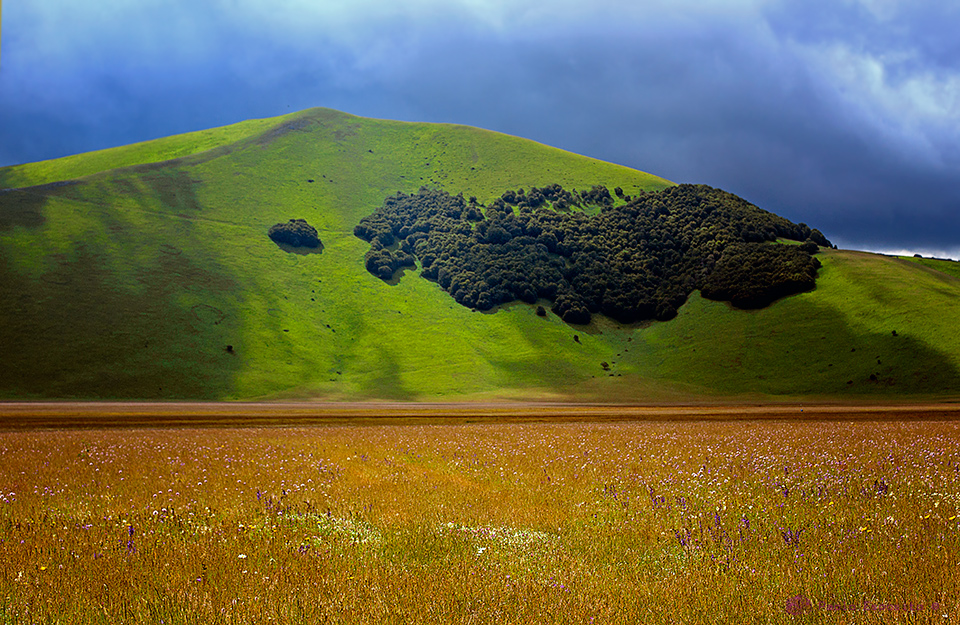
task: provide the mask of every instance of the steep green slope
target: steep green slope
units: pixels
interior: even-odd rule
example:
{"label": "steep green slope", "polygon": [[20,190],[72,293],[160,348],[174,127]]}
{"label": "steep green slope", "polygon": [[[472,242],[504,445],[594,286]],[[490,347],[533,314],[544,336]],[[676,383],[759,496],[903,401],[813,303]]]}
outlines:
{"label": "steep green slope", "polygon": [[[278,121],[286,118],[272,118],[257,120],[250,120],[228,126],[189,133],[50,160],[24,164],[0,169],[0,189],[5,188],[37,185],[76,178],[118,168],[165,161],[227,146],[241,139],[259,134],[277,125]],[[286,117],[295,117],[296,113]]]}
{"label": "steep green slope", "polygon": [[[557,183],[565,188],[620,187],[628,194],[667,187],[667,180],[509,136],[468,127],[368,120],[320,108],[288,116],[188,135],[40,164],[0,169],[0,183],[13,188],[0,193],[0,397],[217,398],[290,397],[425,399],[527,397],[637,401],[720,396],[787,395],[960,394],[960,338],[955,327],[960,280],[910,262],[846,252],[825,252],[817,288],[756,311],[743,311],[693,296],[674,321],[622,326],[599,315],[585,328],[534,315],[534,306],[518,303],[476,313],[454,302],[437,284],[410,276],[388,284],[367,272],[362,261],[369,245],[352,234],[355,225],[396,191],[412,192],[425,184],[489,202],[507,189]],[[271,225],[302,217],[319,231],[322,253],[284,252],[266,236]]]}

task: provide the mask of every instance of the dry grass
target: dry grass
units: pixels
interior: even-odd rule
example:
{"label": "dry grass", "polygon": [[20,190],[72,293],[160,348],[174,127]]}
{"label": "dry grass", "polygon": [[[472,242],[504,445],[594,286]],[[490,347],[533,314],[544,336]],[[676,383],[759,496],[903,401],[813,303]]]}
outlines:
{"label": "dry grass", "polygon": [[335,622],[354,623],[519,622],[599,623],[956,622],[960,613],[960,519],[960,426],[959,422],[749,422],[495,424],[288,428],[104,430],[0,433],[0,623],[184,623]]}

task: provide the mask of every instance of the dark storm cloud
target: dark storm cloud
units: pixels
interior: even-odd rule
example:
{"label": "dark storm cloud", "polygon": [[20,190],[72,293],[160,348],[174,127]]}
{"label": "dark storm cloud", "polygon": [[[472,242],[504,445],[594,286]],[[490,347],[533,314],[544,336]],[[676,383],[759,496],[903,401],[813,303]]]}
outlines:
{"label": "dark storm cloud", "polygon": [[[586,14],[574,4],[418,2],[386,14],[385,4],[370,0],[352,12],[292,3],[276,13],[253,1],[205,5],[204,13],[186,4],[147,3],[136,11],[118,0],[118,16],[49,48],[17,37],[16,8],[7,12],[0,80],[0,164],[29,161],[323,105],[365,116],[469,124],[506,132],[655,173],[679,182],[702,182],[733,191],[766,208],[814,226],[846,245],[960,253],[960,132],[954,127],[960,107],[960,55],[949,25],[958,21],[955,10],[881,2],[830,2],[654,3],[639,10],[635,4],[601,3]],[[50,19],[39,10],[32,17],[38,24]]]}

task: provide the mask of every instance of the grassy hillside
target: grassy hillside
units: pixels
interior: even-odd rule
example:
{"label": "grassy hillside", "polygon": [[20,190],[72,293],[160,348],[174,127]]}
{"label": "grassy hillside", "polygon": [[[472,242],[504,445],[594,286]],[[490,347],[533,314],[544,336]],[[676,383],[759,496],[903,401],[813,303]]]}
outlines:
{"label": "grassy hillside", "polygon": [[[817,289],[749,313],[694,296],[671,322],[623,326],[599,317],[587,327],[569,326],[552,315],[537,318],[531,305],[513,304],[482,314],[458,305],[435,284],[409,274],[389,285],[366,272],[362,258],[369,245],[352,235],[353,226],[391,194],[429,185],[489,202],[506,189],[560,182],[565,188],[620,187],[628,194],[672,184],[661,178],[508,136],[469,127],[370,120],[321,109],[0,171],[0,238],[0,397],[217,398],[290,397],[424,399],[515,397],[616,400],[687,400],[700,397],[960,395],[960,334],[953,320],[960,318],[960,278],[919,263],[853,252],[825,252]],[[323,252],[300,254],[283,251],[265,235],[272,224],[303,217],[321,234]]]}
{"label": "grassy hillside", "polygon": [[86,176],[111,169],[170,160],[229,145],[244,138],[259,134],[277,125],[282,118],[251,120],[224,127],[177,135],[139,143],[49,160],[0,169],[0,188],[38,185]]}

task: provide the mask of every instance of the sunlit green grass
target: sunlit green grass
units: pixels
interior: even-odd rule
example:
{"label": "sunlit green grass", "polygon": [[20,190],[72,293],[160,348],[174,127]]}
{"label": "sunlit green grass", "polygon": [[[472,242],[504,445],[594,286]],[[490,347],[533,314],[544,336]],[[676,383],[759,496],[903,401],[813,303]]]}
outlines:
{"label": "sunlit green grass", "polygon": [[65,157],[4,168],[0,168],[0,188],[29,186],[76,178],[118,168],[164,161],[194,154],[227,145],[246,137],[259,134],[277,124],[278,117],[258,120],[251,120],[223,127],[160,138],[154,140]]}
{"label": "sunlit green grass", "polygon": [[[674,321],[624,327],[599,316],[587,327],[565,325],[553,315],[537,318],[531,305],[512,304],[490,313],[471,312],[411,270],[389,285],[366,272],[362,261],[368,245],[351,234],[355,224],[393,193],[431,185],[488,202],[507,189],[559,183],[570,190],[600,183],[632,193],[671,184],[654,176],[505,135],[463,126],[389,122],[317,109],[85,155],[0,170],[0,183],[20,187],[90,174],[71,184],[0,193],[0,340],[0,397],[207,398],[293,397],[418,399],[541,398],[623,401],[687,400],[700,397],[791,397],[939,396],[960,394],[960,343],[956,323],[960,280],[914,262],[846,252],[825,251],[817,290],[783,300],[762,311],[741,311],[693,295]],[[299,255],[281,250],[265,236],[270,225],[301,217],[319,229],[323,252]]]}
{"label": "sunlit green grass", "polygon": [[946,273],[960,279],[960,262],[956,261],[944,260],[927,258],[905,257],[901,257],[905,260],[919,264],[942,273]]}

